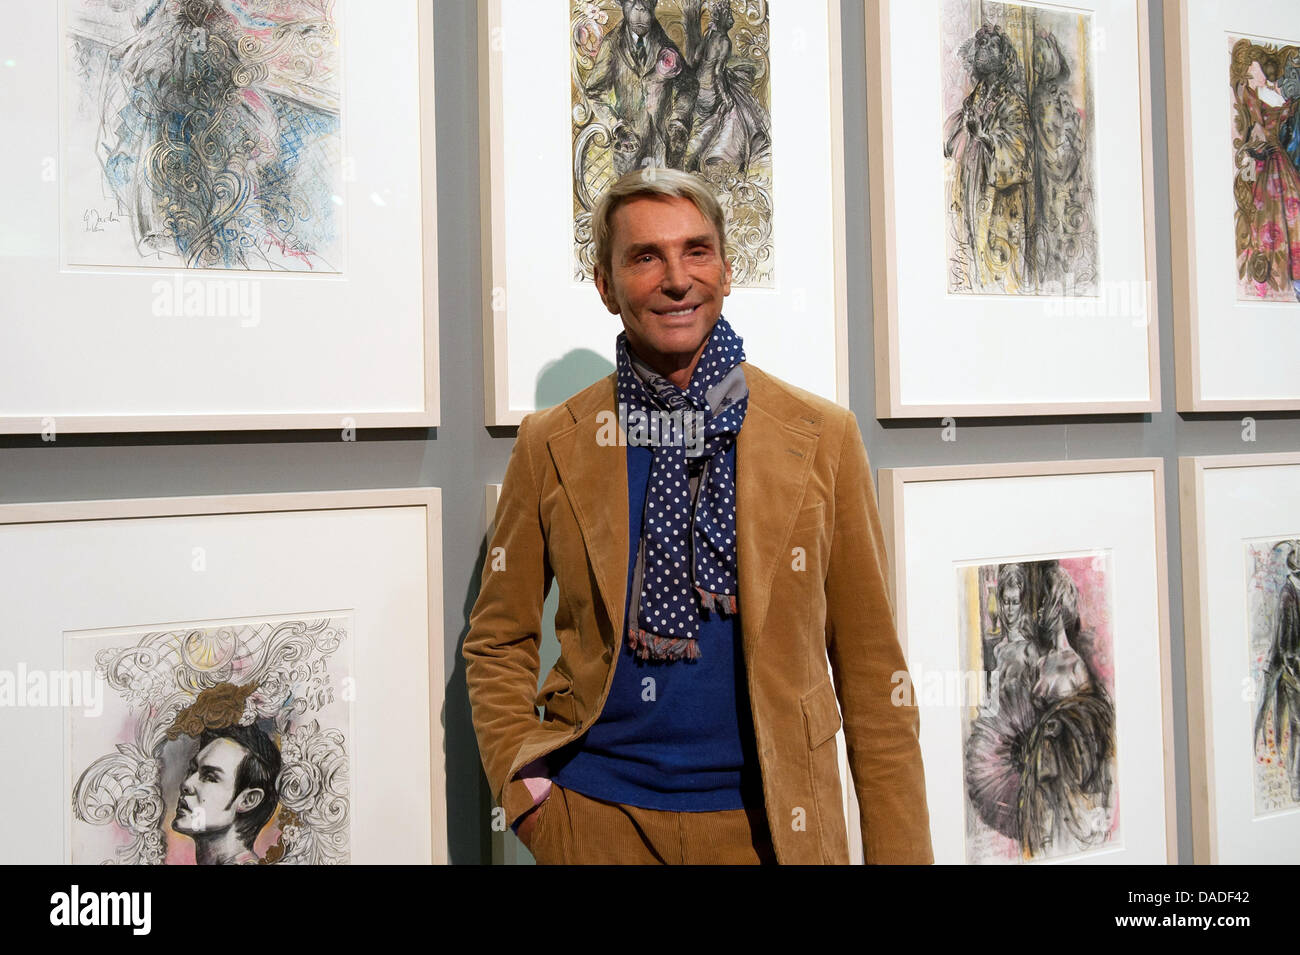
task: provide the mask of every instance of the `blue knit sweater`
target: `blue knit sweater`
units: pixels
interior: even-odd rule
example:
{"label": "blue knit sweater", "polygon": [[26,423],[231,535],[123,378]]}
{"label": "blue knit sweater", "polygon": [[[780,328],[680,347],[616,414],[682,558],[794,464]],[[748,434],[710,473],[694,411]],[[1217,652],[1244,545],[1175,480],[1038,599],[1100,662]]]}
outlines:
{"label": "blue knit sweater", "polygon": [[[658,810],[705,811],[737,809],[761,803],[761,788],[743,662],[739,617],[701,614],[699,636],[700,660],[665,663],[639,660],[624,646],[618,658],[612,688],[597,722],[581,738],[551,757],[552,777],[559,785],[595,799]],[[628,445],[629,555],[625,620],[630,616],[631,591],[652,457],[650,448]],[[726,452],[735,467],[735,445]]]}

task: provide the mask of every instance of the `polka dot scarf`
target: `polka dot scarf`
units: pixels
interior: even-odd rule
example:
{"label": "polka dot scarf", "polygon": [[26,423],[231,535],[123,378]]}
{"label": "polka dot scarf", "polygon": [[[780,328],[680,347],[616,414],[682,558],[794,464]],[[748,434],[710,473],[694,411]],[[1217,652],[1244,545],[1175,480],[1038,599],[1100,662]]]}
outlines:
{"label": "polka dot scarf", "polygon": [[748,391],[740,365],[745,359],[742,340],[720,316],[685,392],[630,354],[625,332],[617,340],[617,388],[620,416],[629,444],[650,446],[653,452],[642,522],[641,542],[633,581],[637,599],[631,606],[628,629],[629,647],[643,659],[666,660],[697,659],[700,612],[735,614],[738,609],[735,475],[724,452],[735,443],[747,409]]}

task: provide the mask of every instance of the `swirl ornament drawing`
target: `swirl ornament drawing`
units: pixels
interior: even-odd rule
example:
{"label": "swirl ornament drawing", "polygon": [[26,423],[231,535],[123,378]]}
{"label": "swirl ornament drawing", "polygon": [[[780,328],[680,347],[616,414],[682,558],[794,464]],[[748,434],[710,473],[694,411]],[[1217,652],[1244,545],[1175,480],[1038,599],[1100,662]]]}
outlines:
{"label": "swirl ornament drawing", "polygon": [[105,710],[99,718],[70,716],[68,729],[71,764],[71,861],[75,863],[140,864],[330,864],[350,861],[350,647],[346,617],[322,617],[219,624],[142,632],[67,635],[68,664],[94,669],[107,686]]}
{"label": "swirl ornament drawing", "polygon": [[338,272],[342,266],[339,38],[332,0],[64,0],[65,70],[64,134],[65,234],[69,264],[201,269]]}
{"label": "swirl ornament drawing", "polygon": [[600,195],[617,178],[630,170],[668,167],[693,172],[710,182],[728,218],[726,243],[733,270],[733,285],[770,288],[774,284],[772,136],[770,114],[769,19],[765,0],[571,0],[571,62],[575,281],[592,280],[595,253],[590,216]]}

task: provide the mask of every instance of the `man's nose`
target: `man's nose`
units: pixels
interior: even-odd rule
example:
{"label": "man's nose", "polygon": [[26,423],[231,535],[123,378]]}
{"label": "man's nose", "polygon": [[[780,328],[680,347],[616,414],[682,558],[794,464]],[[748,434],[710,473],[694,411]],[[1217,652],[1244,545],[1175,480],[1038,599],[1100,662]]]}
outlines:
{"label": "man's nose", "polygon": [[677,296],[683,295],[690,289],[691,279],[688,271],[680,261],[674,258],[668,258],[661,287],[666,294]]}

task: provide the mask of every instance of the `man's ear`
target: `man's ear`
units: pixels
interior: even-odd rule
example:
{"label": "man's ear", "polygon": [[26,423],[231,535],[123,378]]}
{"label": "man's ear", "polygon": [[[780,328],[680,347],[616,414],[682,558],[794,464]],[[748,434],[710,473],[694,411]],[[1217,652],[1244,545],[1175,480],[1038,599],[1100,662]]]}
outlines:
{"label": "man's ear", "polygon": [[265,797],[265,793],[263,789],[259,788],[249,788],[242,791],[237,798],[235,806],[237,812],[240,813],[249,811],[257,807],[262,802]]}
{"label": "man's ear", "polygon": [[730,258],[725,259],[725,267],[723,281],[721,286],[721,290],[724,297],[729,295],[731,289],[732,271],[732,266]]}
{"label": "man's ear", "polygon": [[616,300],[612,296],[609,282],[607,277],[600,266],[596,264],[593,271],[594,282],[604,305],[611,314],[620,315],[621,311]]}

